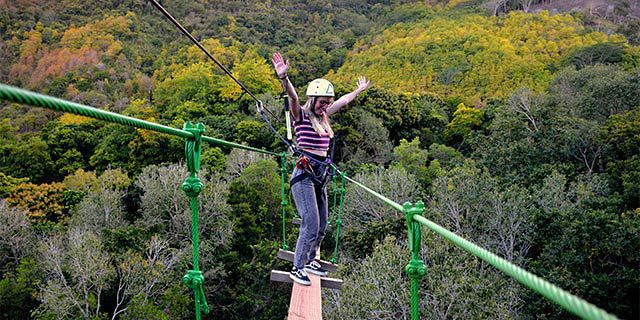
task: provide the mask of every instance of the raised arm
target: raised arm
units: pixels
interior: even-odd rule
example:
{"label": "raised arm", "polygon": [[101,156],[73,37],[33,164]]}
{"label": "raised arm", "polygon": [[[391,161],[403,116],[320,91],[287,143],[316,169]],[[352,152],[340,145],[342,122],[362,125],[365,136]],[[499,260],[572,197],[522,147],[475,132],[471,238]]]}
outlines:
{"label": "raised arm", "polygon": [[342,96],[331,105],[327,110],[327,115],[331,116],[333,114],[339,111],[343,107],[352,101],[363,91],[367,89],[370,83],[364,76],[360,76],[357,81],[357,89],[352,92]]}
{"label": "raised arm", "polygon": [[293,85],[292,84],[289,79],[288,76],[289,65],[288,60],[285,62],[280,53],[277,52],[273,54],[272,62],[277,75],[281,82],[288,96],[290,111],[295,120],[298,121],[300,120],[301,112],[298,96]]}

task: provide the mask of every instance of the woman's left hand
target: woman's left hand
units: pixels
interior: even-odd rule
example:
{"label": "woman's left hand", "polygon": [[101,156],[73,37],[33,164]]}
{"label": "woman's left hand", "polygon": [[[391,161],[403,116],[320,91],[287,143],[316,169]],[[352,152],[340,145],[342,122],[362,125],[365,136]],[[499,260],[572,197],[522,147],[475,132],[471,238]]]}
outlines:
{"label": "woman's left hand", "polygon": [[364,76],[360,76],[357,81],[357,87],[358,85],[357,91],[360,92],[364,91],[365,90],[369,87],[370,83]]}

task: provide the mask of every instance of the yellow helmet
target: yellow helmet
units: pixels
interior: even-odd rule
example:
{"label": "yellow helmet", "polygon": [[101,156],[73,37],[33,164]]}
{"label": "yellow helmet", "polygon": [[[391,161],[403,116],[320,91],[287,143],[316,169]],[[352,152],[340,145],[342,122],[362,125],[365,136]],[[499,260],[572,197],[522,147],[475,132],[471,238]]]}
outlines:
{"label": "yellow helmet", "polygon": [[319,78],[321,79],[316,79],[309,83],[306,93],[307,96],[319,96],[334,97],[334,89],[332,84],[328,80]]}

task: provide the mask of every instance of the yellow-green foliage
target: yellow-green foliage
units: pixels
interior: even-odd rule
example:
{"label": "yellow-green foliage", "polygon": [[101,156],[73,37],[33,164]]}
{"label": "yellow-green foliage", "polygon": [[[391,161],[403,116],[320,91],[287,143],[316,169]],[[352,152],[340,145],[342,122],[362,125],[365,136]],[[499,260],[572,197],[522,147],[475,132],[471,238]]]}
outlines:
{"label": "yellow-green foliage", "polygon": [[472,130],[479,127],[482,123],[484,115],[483,111],[479,109],[465,106],[464,103],[460,103],[457,107],[457,110],[454,112],[452,121],[448,124],[445,133],[447,136],[451,137],[456,135],[462,137],[466,137],[470,134]]}
{"label": "yellow-green foliage", "polygon": [[[193,111],[198,109],[196,104],[180,105],[187,101],[203,104],[199,109],[206,113],[204,106],[220,99],[225,102],[238,101],[243,95],[242,89],[216,65],[210,61],[195,45],[183,49],[174,57],[172,62],[156,71],[154,77],[157,82],[156,98],[159,104],[170,109],[177,108],[178,116],[193,115]],[[252,48],[244,50],[237,44],[225,46],[218,40],[214,39],[203,40],[203,46],[226,68],[254,94],[267,93],[275,93],[279,88],[278,80],[274,77],[271,65]],[[215,113],[220,110],[209,110]]]}
{"label": "yellow-green foliage", "polygon": [[132,35],[131,27],[132,23],[132,19],[136,18],[135,14],[130,12],[125,16],[108,16],[101,20],[76,28],[72,27],[66,30],[63,35],[60,43],[62,47],[73,49],[89,48],[104,51],[113,56],[118,53],[122,49],[122,45],[118,38]]}
{"label": "yellow-green foliage", "polygon": [[40,184],[27,183],[18,184],[14,189],[12,193],[7,200],[11,205],[28,211],[29,218],[35,222],[56,221],[62,217],[63,211],[63,196],[64,186],[62,183]]}
{"label": "yellow-green foliage", "polygon": [[608,41],[625,41],[622,36],[608,36],[602,33],[589,31],[571,16],[559,14],[552,15],[544,11],[537,14],[513,12],[501,17],[492,17],[475,14],[468,14],[452,17],[442,13],[435,17],[418,23],[399,24],[386,30],[369,41],[357,43],[344,65],[336,73],[330,72],[328,77],[341,84],[351,83],[356,75],[363,74],[372,79],[376,86],[385,87],[396,92],[423,93],[427,92],[443,97],[459,97],[475,105],[492,98],[504,98],[518,88],[526,87],[534,91],[543,91],[553,76],[551,65],[568,54],[573,48]]}
{"label": "yellow-green foliage", "polygon": [[17,185],[28,182],[29,178],[18,178],[12,177],[1,172],[0,173],[0,198],[5,198],[11,194]]}
{"label": "yellow-green foliage", "polygon": [[64,178],[63,185],[65,189],[84,192],[87,193],[91,191],[102,190],[106,189],[111,190],[123,190],[131,185],[131,180],[125,172],[119,168],[111,169],[106,170],[98,177],[95,172],[91,171],[87,172],[82,169],[78,169],[74,173],[69,175]]}

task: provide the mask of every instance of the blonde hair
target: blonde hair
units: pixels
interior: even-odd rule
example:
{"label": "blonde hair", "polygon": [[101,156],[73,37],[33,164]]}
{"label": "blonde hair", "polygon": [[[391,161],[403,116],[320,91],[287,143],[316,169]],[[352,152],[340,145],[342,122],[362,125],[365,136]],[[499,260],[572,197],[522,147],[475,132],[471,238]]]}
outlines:
{"label": "blonde hair", "polygon": [[301,106],[302,111],[307,115],[314,129],[319,135],[324,136],[328,135],[328,136],[333,139],[334,133],[330,125],[328,116],[326,112],[325,112],[320,120],[313,110],[317,99],[318,98],[314,96],[310,96],[304,105]]}

